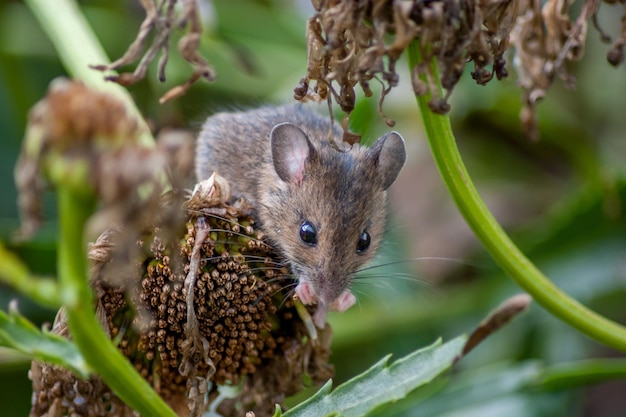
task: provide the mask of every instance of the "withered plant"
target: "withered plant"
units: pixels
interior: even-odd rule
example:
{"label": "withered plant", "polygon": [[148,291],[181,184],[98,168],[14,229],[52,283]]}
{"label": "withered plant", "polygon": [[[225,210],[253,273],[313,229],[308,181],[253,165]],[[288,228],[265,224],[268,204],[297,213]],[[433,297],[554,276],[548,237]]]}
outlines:
{"label": "withered plant", "polygon": [[[1,342],[26,351],[35,359],[31,369],[34,391],[31,415],[144,416],[198,416],[219,411],[223,415],[282,415],[275,405],[302,388],[305,380],[317,385],[333,375],[329,362],[331,329],[313,326],[308,309],[289,297],[294,280],[279,254],[266,242],[246,201],[232,201],[226,182],[217,175],[198,185],[193,193],[168,186],[184,184],[191,157],[167,144],[157,149],[140,144],[140,123],[125,104],[80,82],[54,81],[47,96],[33,108],[16,174],[23,217],[22,239],[34,233],[40,222],[40,194],[46,184],[57,188],[60,218],[59,283],[33,278],[19,261],[3,253],[3,279],[45,306],[61,307],[51,332],[39,332],[14,311],[0,314]],[[574,82],[569,65],[583,56],[589,22],[596,23],[599,0],[583,0],[578,16],[572,17],[572,4],[563,0],[503,0],[361,1],[315,0],[315,14],[307,21],[307,70],[294,92],[296,100],[324,100],[338,104],[347,115],[342,121],[347,142],[359,140],[345,128],[356,101],[356,87],[371,97],[371,82],[382,84],[378,110],[389,126],[394,122],[383,113],[384,98],[400,81],[396,68],[400,56],[407,51],[411,80],[434,156],[446,183],[470,225],[501,267],[553,314],[609,346],[626,351],[626,329],[590,311],[555,288],[511,242],[481,201],[458,153],[447,117],[450,96],[468,64],[472,67],[471,76],[480,85],[508,76],[514,67],[523,95],[522,126],[530,137],[537,138],[535,106],[558,77],[571,87]],[[531,299],[524,296],[512,299],[482,323],[472,335],[422,349],[388,366],[387,358],[331,393],[329,382],[317,394],[287,413],[317,415],[346,412],[362,415],[429,382],[526,307]],[[159,79],[164,81],[172,29],[191,27],[179,42],[179,52],[193,67],[189,81],[168,91],[162,102],[184,93],[199,78],[214,80],[215,73],[198,51],[202,33],[196,0],[140,1],[147,14],[137,36],[124,56],[111,64],[95,65],[96,70],[111,71],[141,59],[135,71],[106,77],[126,87],[143,78],[151,61],[160,53]],[[622,63],[626,33],[625,26],[607,55],[612,66]],[[152,45],[144,52],[152,30]],[[87,252],[85,240],[93,242]]]}
{"label": "withered plant", "polygon": [[[374,81],[383,85],[378,107],[379,113],[391,127],[394,121],[384,116],[382,106],[385,96],[400,82],[396,67],[397,61],[408,47],[418,49],[421,61],[411,66],[411,82],[416,96],[427,96],[429,110],[443,115],[450,110],[448,100],[468,64],[471,68],[470,75],[480,85],[509,76],[510,67],[514,67],[522,94],[521,126],[530,138],[538,139],[535,107],[556,79],[560,79],[570,88],[576,83],[568,64],[583,57],[589,23],[593,23],[606,43],[612,39],[601,30],[597,21],[597,15],[601,2],[597,0],[572,1],[562,0],[435,0],[431,1],[373,0],[313,0],[316,14],[307,21],[307,72],[293,92],[297,100],[311,99],[335,102],[348,114],[354,109],[357,85],[367,97],[373,95],[370,85]],[[622,30],[606,55],[610,65],[619,65],[623,60],[623,50],[626,39],[626,26]],[[576,7],[581,7],[578,16],[574,16]],[[610,0],[606,4],[616,3]]]}

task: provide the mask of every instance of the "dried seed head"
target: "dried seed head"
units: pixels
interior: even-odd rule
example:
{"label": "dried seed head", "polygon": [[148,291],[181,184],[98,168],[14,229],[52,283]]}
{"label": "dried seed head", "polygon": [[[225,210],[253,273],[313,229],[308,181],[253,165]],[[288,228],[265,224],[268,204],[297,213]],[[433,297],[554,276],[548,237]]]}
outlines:
{"label": "dried seed head", "polygon": [[[582,58],[586,39],[588,20],[596,15],[601,0],[585,0],[577,19],[570,19],[572,2],[565,0],[484,0],[473,2],[462,0],[440,0],[413,2],[398,0],[379,2],[368,0],[314,0],[315,14],[309,21],[307,27],[308,54],[306,75],[293,92],[297,100],[312,98],[319,100],[333,99],[348,115],[354,107],[353,88],[359,83],[367,97],[370,93],[369,82],[373,79],[380,80],[383,86],[378,112],[387,121],[382,110],[382,102],[385,96],[398,82],[395,65],[398,58],[411,42],[416,42],[424,64],[412,69],[411,79],[415,95],[432,95],[429,104],[432,112],[445,113],[449,111],[448,98],[461,76],[466,63],[472,62],[473,70],[470,75],[479,84],[484,85],[494,78],[501,79],[508,76],[505,57],[508,49],[512,46],[526,113],[533,113],[538,97],[543,97],[555,79],[560,78],[568,86],[574,86],[574,79],[567,69],[568,63]],[[614,44],[608,56],[610,64],[617,65],[623,60],[623,46],[626,42],[626,19],[622,19],[622,35]],[[448,91],[440,96],[433,67],[428,64],[436,60],[442,87]],[[525,122],[525,130],[532,136],[537,137],[536,124]],[[527,121],[534,120],[535,115],[525,114],[521,117]]]}
{"label": "dried seed head", "polygon": [[[319,333],[317,344],[312,343],[291,299],[285,289],[293,288],[289,270],[271,246],[256,238],[261,235],[245,204],[233,206],[224,201],[198,198],[182,227],[173,229],[171,224],[166,222],[145,231],[136,244],[135,256],[121,265],[118,252],[128,250],[118,243],[130,239],[118,230],[103,235],[90,247],[89,256],[93,260],[92,283],[97,295],[97,309],[106,330],[119,341],[118,347],[140,373],[172,407],[179,409],[182,415],[201,415],[208,407],[204,400],[208,380],[216,384],[238,384],[244,379],[241,392],[236,399],[224,402],[220,408],[222,415],[241,415],[237,404],[254,409],[257,416],[272,416],[275,403],[302,389],[302,377],[305,372],[317,383],[332,377],[332,367],[328,363],[331,330],[327,327]],[[53,384],[33,382],[35,390],[33,409],[43,415],[55,400],[59,410],[68,411],[73,393],[61,392]],[[72,384],[75,379],[69,372],[54,368],[50,370],[58,380]],[[109,400],[104,406],[119,400],[96,378],[103,390],[89,388],[84,391],[105,394]],[[101,408],[100,404],[94,396],[87,398],[85,414]],[[168,199],[166,203],[184,210],[182,201]],[[102,416],[125,415],[104,410]],[[55,329],[67,328],[61,315],[61,325],[55,325]],[[39,372],[42,364],[33,364],[33,372]],[[189,282],[190,271],[195,271],[195,280]],[[223,181],[215,176],[214,186]],[[123,410],[117,406],[110,410]],[[192,302],[189,310],[190,293]]]}
{"label": "dried seed head", "polygon": [[[385,118],[382,108],[382,102],[392,87],[398,84],[398,76],[395,70],[396,61],[411,42],[418,40],[425,62],[430,62],[431,58],[437,58],[443,87],[451,91],[461,76],[465,63],[469,59],[474,61],[474,76],[477,82],[484,84],[493,78],[495,72],[499,79],[507,74],[502,56],[508,44],[507,39],[514,17],[505,17],[515,4],[515,0],[487,1],[470,4],[459,0],[453,1],[414,2],[396,1],[381,3],[359,0],[342,2],[329,0],[314,2],[317,13],[310,19],[307,27],[308,53],[307,75],[295,90],[295,98],[314,97],[325,99],[326,90],[347,114],[354,108],[354,86],[359,83],[367,96],[371,94],[368,83],[374,78],[384,84],[379,106],[379,113],[391,126],[394,122]],[[435,96],[431,103],[431,110],[443,113],[448,112],[447,96],[439,98],[434,80],[434,74],[428,64],[414,69],[412,79],[415,92],[420,95],[429,94]],[[490,71],[485,68],[498,61],[497,69]],[[309,89],[309,80],[316,83]]]}
{"label": "dried seed head", "polygon": [[[140,184],[153,181],[162,167],[158,156],[151,150],[142,149],[138,143],[140,130],[136,119],[116,97],[89,88],[83,84],[65,79],[57,79],[52,82],[45,98],[36,104],[31,111],[21,154],[15,169],[15,175],[19,196],[19,205],[23,223],[21,236],[28,236],[36,230],[41,220],[41,208],[40,197],[45,179],[56,185],[62,185],[88,196],[97,196],[108,206],[126,203],[130,192],[134,192]],[[137,159],[143,162],[138,164]]]}

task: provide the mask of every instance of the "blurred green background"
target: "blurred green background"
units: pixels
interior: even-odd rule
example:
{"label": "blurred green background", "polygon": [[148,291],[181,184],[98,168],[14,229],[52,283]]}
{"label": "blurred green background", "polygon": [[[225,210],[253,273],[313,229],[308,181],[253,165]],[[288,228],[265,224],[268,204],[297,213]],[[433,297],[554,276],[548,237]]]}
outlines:
{"label": "blurred green background", "polygon": [[[626,80],[624,67],[610,68],[604,57],[608,47],[600,43],[598,34],[591,28],[585,58],[571,69],[578,79],[576,91],[566,90],[557,82],[539,108],[541,141],[534,143],[523,136],[519,124],[520,95],[510,63],[511,78],[480,88],[465,74],[452,97],[452,122],[461,150],[479,191],[496,217],[528,256],[560,287],[595,310],[619,322],[626,323],[626,187],[626,116]],[[391,192],[392,211],[387,242],[375,265],[392,264],[368,271],[354,286],[360,303],[347,312],[329,317],[334,329],[333,360],[339,382],[365,369],[389,352],[399,357],[440,337],[448,339],[471,330],[491,308],[519,290],[490,260],[457,213],[431,160],[405,66],[399,63],[401,83],[388,97],[383,108],[407,141],[408,163]],[[492,337],[459,364],[451,377],[414,394],[410,399],[375,412],[387,416],[626,416],[626,380],[592,382],[582,376],[582,383],[551,387],[535,385],[542,369],[567,362],[593,358],[624,356],[592,341],[552,317],[536,304],[529,312]],[[154,64],[145,80],[129,88],[138,105],[155,130],[174,126],[197,131],[205,118],[216,111],[291,100],[292,90],[304,73],[306,64],[305,20],[313,11],[307,1],[219,0],[201,3],[205,25],[202,51],[219,73],[215,83],[197,82],[184,97],[160,106],[157,97],[189,76],[188,66],[172,51],[165,84],[157,83]],[[55,214],[53,193],[45,194],[46,224],[33,241],[17,244],[11,240],[18,222],[13,171],[29,109],[43,96],[50,80],[66,74],[55,50],[24,3],[3,0],[0,6],[0,183],[6,195],[0,202],[0,238],[38,274],[55,275]],[[135,36],[144,14],[136,1],[79,1],[84,13],[111,58],[120,57]],[[23,416],[28,414],[31,393],[27,362],[9,352],[0,349],[0,403],[2,416]],[[352,119],[353,128],[371,140],[388,130],[376,113],[376,99],[360,99]],[[0,308],[7,310],[9,301],[18,297],[20,311],[39,324],[52,321],[55,312],[40,308],[0,285]],[[598,18],[607,33],[618,34],[619,20],[610,6],[603,5]]]}

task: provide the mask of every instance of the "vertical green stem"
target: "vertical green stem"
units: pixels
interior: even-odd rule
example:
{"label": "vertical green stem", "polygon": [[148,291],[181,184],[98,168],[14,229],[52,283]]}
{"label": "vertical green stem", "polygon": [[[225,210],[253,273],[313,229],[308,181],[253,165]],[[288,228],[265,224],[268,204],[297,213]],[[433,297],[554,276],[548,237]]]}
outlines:
{"label": "vertical green stem", "polygon": [[128,360],[113,345],[97,320],[93,304],[93,296],[88,284],[86,253],[83,237],[85,225],[95,206],[95,200],[93,196],[78,193],[66,186],[60,185],[58,191],[60,232],[59,251],[59,275],[62,287],[62,294],[72,338],[90,366],[121,399],[144,417],[176,417],[175,413],[171,410],[152,388],[135,370]]}
{"label": "vertical green stem", "polygon": [[[432,153],[442,177],[460,211],[478,238],[500,267],[536,300],[543,307],[557,317],[592,338],[608,346],[626,352],[626,328],[590,310],[563,292],[541,273],[529,259],[520,251],[503,230],[488,209],[478,194],[465,167],[458,150],[448,116],[432,113],[428,107],[429,96],[416,97]],[[407,50],[410,69],[414,68],[422,59],[418,43],[414,41]],[[436,75],[436,62],[429,63]]]}
{"label": "vertical green stem", "polygon": [[91,69],[88,65],[103,64],[109,63],[109,59],[74,0],[24,0],[27,4],[52,42],[65,68],[74,78],[82,81],[88,85],[116,96],[125,103],[127,109],[134,114],[143,133],[140,138],[141,143],[147,146],[154,146],[154,140],[140,112],[127,90],[114,82],[106,81],[102,72]]}

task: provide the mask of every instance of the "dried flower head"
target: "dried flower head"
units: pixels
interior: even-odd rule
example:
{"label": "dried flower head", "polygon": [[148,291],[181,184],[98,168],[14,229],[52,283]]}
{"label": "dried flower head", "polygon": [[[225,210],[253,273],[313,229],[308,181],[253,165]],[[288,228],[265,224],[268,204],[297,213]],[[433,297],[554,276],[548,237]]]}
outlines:
{"label": "dried flower head", "polygon": [[[41,193],[47,180],[56,186],[63,184],[85,194],[98,195],[107,208],[124,206],[141,183],[153,181],[163,165],[159,156],[150,149],[142,148],[139,144],[140,130],[136,119],[116,97],[89,88],[82,83],[60,78],[52,82],[45,98],[36,104],[31,111],[21,154],[15,169],[15,176],[19,197],[18,202],[22,219],[22,236],[26,237],[36,231],[41,221]],[[146,163],[137,164],[138,159]]]}
{"label": "dried flower head", "polygon": [[[460,77],[466,62],[471,59],[474,64],[473,78],[481,85],[493,79],[494,72],[499,79],[507,75],[503,56],[508,45],[508,34],[514,21],[516,0],[496,0],[471,3],[459,0],[417,2],[396,0],[381,2],[361,0],[349,1],[323,0],[314,3],[317,13],[309,20],[307,28],[308,54],[307,73],[295,90],[296,99],[312,98],[334,100],[349,114],[354,108],[355,88],[359,84],[366,96],[371,96],[370,81],[375,80],[384,85],[379,104],[379,112],[382,116],[382,103],[385,96],[400,81],[395,67],[398,59],[411,42],[418,41],[425,63],[415,68],[412,75],[414,88],[417,95],[432,94],[430,106],[433,111],[443,113],[448,112],[447,98]],[[445,97],[440,96],[434,81],[434,74],[428,64],[433,57],[438,59],[443,87],[448,90]]]}
{"label": "dried flower head", "polygon": [[[383,118],[382,103],[386,95],[399,81],[395,66],[402,52],[414,41],[421,54],[423,61],[411,70],[412,83],[415,95],[430,95],[429,107],[435,113],[447,113],[450,108],[448,101],[468,62],[474,67],[470,75],[480,85],[508,76],[506,65],[507,50],[512,50],[523,98],[522,120],[523,128],[531,138],[536,136],[535,106],[556,78],[561,78],[567,86],[573,86],[574,81],[567,64],[582,57],[586,40],[588,21],[595,18],[601,0],[584,0],[578,18],[571,19],[573,2],[566,0],[484,0],[477,1],[449,0],[411,1],[401,0],[377,1],[371,0],[312,0],[316,13],[307,23],[307,40],[308,46],[306,74],[294,90],[296,100],[308,99],[334,101],[348,114],[354,109],[355,89],[359,85],[367,97],[372,95],[370,84],[373,79],[383,85],[378,110]],[[614,43],[607,57],[611,64],[617,65],[623,61],[623,48],[626,43],[626,24],[622,23],[622,34]],[[435,68],[429,64],[435,59],[444,93],[440,92],[436,82]],[[602,32],[603,40],[611,39]],[[394,121],[384,118],[390,126]]]}
{"label": "dried flower head", "polygon": [[[175,197],[166,199],[167,204],[188,212],[186,222],[173,232],[169,223],[158,224],[146,231],[137,242],[143,256],[133,260],[133,272],[116,262],[120,232],[104,233],[90,249],[89,255],[93,262],[92,281],[97,297],[97,312],[104,327],[140,373],[181,416],[200,416],[217,395],[216,385],[242,385],[238,398],[225,401],[219,406],[222,415],[238,415],[240,407],[254,410],[257,416],[271,416],[275,405],[302,388],[304,372],[316,383],[332,377],[332,367],[328,364],[331,329],[320,330],[317,341],[310,338],[288,292],[294,282],[284,261],[265,240],[245,202],[228,203],[228,186],[222,178],[216,176],[210,181],[199,185],[194,196],[184,202]],[[50,404],[57,404],[57,409],[68,413],[73,406],[66,391],[54,387],[77,383],[76,378],[68,371],[43,364],[33,363],[33,378],[48,375],[45,379],[33,381],[35,392],[33,409],[42,415]],[[114,403],[116,412],[96,415],[125,415],[124,405],[96,378],[89,382],[99,397],[86,396],[86,416]],[[65,326],[56,324],[55,330]]]}

